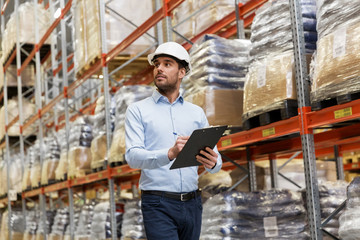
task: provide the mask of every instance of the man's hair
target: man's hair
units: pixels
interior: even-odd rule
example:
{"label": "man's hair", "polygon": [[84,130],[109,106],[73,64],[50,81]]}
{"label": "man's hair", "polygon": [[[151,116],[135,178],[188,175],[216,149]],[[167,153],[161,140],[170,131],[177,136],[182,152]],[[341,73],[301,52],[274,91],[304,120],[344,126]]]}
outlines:
{"label": "man's hair", "polygon": [[176,61],[178,64],[179,69],[184,68],[185,68],[186,72],[188,69],[188,64],[187,62],[183,60],[179,60],[179,59],[173,56],[166,54],[161,54],[154,56],[154,57],[152,61],[153,63],[157,58],[162,57],[168,57]]}

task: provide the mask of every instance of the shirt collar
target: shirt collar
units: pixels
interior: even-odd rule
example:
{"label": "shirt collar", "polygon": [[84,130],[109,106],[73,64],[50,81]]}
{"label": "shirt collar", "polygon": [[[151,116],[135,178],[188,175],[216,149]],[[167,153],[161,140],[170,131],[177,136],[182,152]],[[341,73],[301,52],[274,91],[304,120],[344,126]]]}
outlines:
{"label": "shirt collar", "polygon": [[[164,96],[160,94],[157,90],[154,90],[153,95],[152,93],[152,97],[155,102],[156,103],[157,103],[162,99],[164,99],[167,103],[168,101],[168,99]],[[185,102],[184,101],[182,94],[180,93],[178,98],[176,99],[174,103],[176,103],[178,101],[181,103]]]}

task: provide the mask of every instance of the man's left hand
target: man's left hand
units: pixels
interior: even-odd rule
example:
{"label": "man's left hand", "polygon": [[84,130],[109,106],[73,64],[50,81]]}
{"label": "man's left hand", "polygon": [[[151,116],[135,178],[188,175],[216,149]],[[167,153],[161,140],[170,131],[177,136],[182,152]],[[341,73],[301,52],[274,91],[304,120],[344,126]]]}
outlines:
{"label": "man's left hand", "polygon": [[[215,166],[217,162],[218,154],[212,149],[208,147],[206,147],[205,150],[201,150],[200,153],[201,155],[197,155],[196,157],[197,161],[204,165],[205,168],[211,169]],[[201,156],[202,154],[204,156]]]}

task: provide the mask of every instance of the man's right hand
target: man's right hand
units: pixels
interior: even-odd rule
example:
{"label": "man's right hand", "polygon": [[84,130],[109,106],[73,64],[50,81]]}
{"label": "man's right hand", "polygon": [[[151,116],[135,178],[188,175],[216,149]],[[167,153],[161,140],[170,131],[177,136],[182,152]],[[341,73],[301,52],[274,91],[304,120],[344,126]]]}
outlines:
{"label": "man's right hand", "polygon": [[178,155],[183,148],[185,144],[189,138],[191,136],[179,136],[176,140],[176,141],[173,147],[170,148],[168,152],[168,157],[170,160],[174,160]]}

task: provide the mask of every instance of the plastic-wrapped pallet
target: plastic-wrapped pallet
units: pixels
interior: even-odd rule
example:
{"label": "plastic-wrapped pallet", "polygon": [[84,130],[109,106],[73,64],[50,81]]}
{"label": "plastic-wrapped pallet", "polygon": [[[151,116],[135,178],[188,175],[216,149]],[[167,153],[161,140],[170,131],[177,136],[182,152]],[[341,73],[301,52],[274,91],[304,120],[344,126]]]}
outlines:
{"label": "plastic-wrapped pallet", "polygon": [[47,234],[47,239],[49,239],[49,235],[51,231],[52,226],[54,223],[54,219],[56,214],[56,210],[47,210],[46,213],[46,223],[45,228],[42,219],[42,212],[40,212],[40,214],[37,231],[36,232],[36,240],[43,240],[44,238],[44,229]]}
{"label": "plastic-wrapped pallet", "polygon": [[[101,59],[101,42],[99,8],[98,0],[78,0],[75,5],[74,12],[74,17],[75,27],[74,31],[75,41],[75,66],[76,72],[80,72],[84,67],[92,64],[97,59]],[[109,51],[131,34],[137,27],[132,24],[139,26],[149,18],[153,14],[152,7],[152,2],[149,0],[137,0],[126,2],[120,0],[116,0],[107,4],[107,12],[105,15],[107,38],[107,44]],[[143,35],[126,49],[121,54],[136,54],[150,46],[153,41],[154,40],[146,35]],[[147,32],[153,36],[155,31],[152,29]],[[126,20],[129,20],[133,23],[130,23]]]}
{"label": "plastic-wrapped pallet", "polygon": [[228,171],[221,170],[218,172],[213,174],[207,173],[204,174],[199,177],[199,182],[198,186],[202,191],[201,195],[203,204],[207,199],[208,199],[213,196],[222,192],[227,191],[232,184],[232,179]]}
{"label": "plastic-wrapped pallet", "polygon": [[47,137],[49,138],[44,138],[45,149],[42,151],[46,151],[44,153],[43,165],[42,167],[41,180],[41,184],[43,185],[50,184],[54,183],[56,179],[55,177],[55,173],[57,166],[58,168],[60,157],[60,150],[59,145],[56,138],[54,137]]}
{"label": "plastic-wrapped pallet", "polygon": [[60,157],[58,165],[55,171],[55,176],[56,180],[63,180],[67,179],[68,165],[68,158],[67,143],[65,129],[62,129],[58,131],[58,135],[57,136],[60,146]]}
{"label": "plastic-wrapped pallet", "polygon": [[[41,173],[40,154],[40,141],[38,140],[36,140],[34,145],[31,147],[29,149],[27,154],[30,162],[31,162],[30,175],[31,188],[36,188],[40,186],[41,177]],[[45,146],[41,146],[43,150],[45,147]]]}
{"label": "plastic-wrapped pallet", "polygon": [[200,239],[204,240],[221,239],[287,239],[291,238],[302,239],[309,239],[307,231],[306,216],[305,209],[302,202],[301,194],[293,191],[285,190],[271,190],[267,191],[257,191],[248,193],[242,192],[227,192],[216,195],[208,200],[203,206],[203,217],[202,230]]}
{"label": "plastic-wrapped pallet", "polygon": [[185,96],[187,92],[192,93],[200,91],[207,86],[211,86],[212,89],[220,88],[233,89],[243,88],[246,74],[248,70],[249,62],[249,52],[251,44],[249,40],[243,40],[239,39],[231,40],[219,37],[215,35],[206,35],[196,42],[196,43],[191,49],[190,53],[192,68],[191,74],[183,79],[183,86],[185,89]]}
{"label": "plastic-wrapped pallet", "polygon": [[56,213],[55,217],[54,218],[54,222],[51,229],[51,234],[50,232],[48,240],[62,240],[66,229],[69,224],[69,213],[67,208],[62,208],[64,209],[59,209]]}
{"label": "plastic-wrapped pallet", "polygon": [[[91,167],[93,170],[98,168],[102,168],[106,167],[105,160],[106,160],[107,142],[106,137],[107,139],[106,132],[107,132],[106,128],[105,105],[105,99],[102,95],[97,101],[94,115],[89,118],[92,123],[93,129],[93,139],[91,143],[91,152],[92,156]],[[112,96],[109,104],[110,106],[109,112],[110,110],[110,124],[111,134],[114,130],[115,120],[115,101]]]}
{"label": "plastic-wrapped pallet", "polygon": [[354,240],[359,239],[360,233],[360,177],[356,177],[349,185],[347,189],[347,196],[346,209],[341,215],[339,219],[340,226],[339,229],[339,234],[341,239],[348,240]]}
{"label": "plastic-wrapped pallet", "polygon": [[[266,3],[256,11],[256,15],[253,21],[251,29],[251,36],[252,48],[250,52],[251,59],[260,59],[266,56],[270,53],[285,51],[293,49],[291,29],[291,23],[289,1],[279,0],[274,0]],[[303,20],[305,43],[305,48],[308,53],[313,53],[316,48],[317,35],[316,28],[316,0],[300,0]]]}
{"label": "plastic-wrapped pallet", "polygon": [[295,78],[293,68],[294,68],[293,57],[293,51],[289,51],[287,52],[271,55],[270,55],[264,59],[258,61],[254,61],[251,65],[247,77],[244,91],[243,120],[246,120],[260,114],[265,111],[269,111],[282,108],[285,100],[297,100]]}
{"label": "plastic-wrapped pallet", "polygon": [[10,183],[10,189],[14,190],[18,193],[20,193],[22,189],[22,179],[23,173],[22,168],[23,170],[22,161],[19,154],[14,154],[16,155],[13,155],[11,160],[10,163],[10,169],[9,173]]}
{"label": "plastic-wrapped pallet", "polygon": [[[20,43],[24,43],[37,44],[35,40],[35,25],[34,8],[35,6],[33,2],[26,2],[18,6],[19,18],[19,39]],[[3,34],[2,39],[3,63],[5,60],[9,55],[11,51],[16,43],[16,20],[15,22],[16,13],[11,13],[10,18],[6,24],[6,29]],[[36,5],[38,9],[38,13],[36,17],[38,20],[39,36],[43,36],[50,26],[51,23],[50,18],[50,11],[45,10],[44,6],[41,4]],[[51,38],[48,38],[44,43],[49,43]]]}
{"label": "plastic-wrapped pallet", "polygon": [[94,212],[94,203],[92,202],[83,206],[82,206],[75,232],[75,240],[91,240],[91,234],[92,230],[91,229]]}
{"label": "plastic-wrapped pallet", "polygon": [[[75,231],[76,227],[78,224],[80,216],[81,209],[77,207],[74,210],[74,225],[73,227]],[[67,225],[65,229],[65,232],[64,232],[62,240],[71,240],[70,229],[70,225]]]}
{"label": "plastic-wrapped pallet", "polygon": [[[12,236],[12,240],[23,240],[25,228],[25,224],[24,217],[21,210],[13,209],[12,208],[12,212],[10,220],[10,227]],[[8,211],[5,211],[2,216],[1,231],[1,240],[8,240],[9,238],[8,233],[9,229],[8,220]]]}
{"label": "plastic-wrapped pallet", "polygon": [[4,196],[5,198],[5,194],[7,194],[7,162],[5,161],[0,161],[0,196]]}
{"label": "plastic-wrapped pallet", "polygon": [[318,25],[320,36],[317,46],[318,50],[315,59],[314,64],[311,94],[311,100],[314,105],[319,102],[340,97],[347,94],[358,93],[360,90],[359,80],[360,70],[360,22],[360,7],[357,2],[351,1],[335,1],[318,1],[318,15],[321,20]]}
{"label": "plastic-wrapped pallet", "polygon": [[[35,65],[31,64],[28,64],[21,73],[21,79],[22,87],[33,86],[35,85]],[[10,86],[16,86],[18,85],[17,80],[17,66],[15,65],[9,65],[9,67],[7,69],[6,75],[7,85]]]}
{"label": "plastic-wrapped pallet", "polygon": [[143,224],[143,218],[141,210],[141,202],[138,200],[132,200],[127,202],[126,202],[124,206],[124,211],[122,227],[121,231],[123,239],[145,240],[146,238],[145,230]]}
{"label": "plastic-wrapped pallet", "polygon": [[[319,185],[320,206],[321,210],[321,216],[323,220],[330,215],[342,202],[346,200],[346,188],[348,185],[348,183],[344,181],[338,181],[336,182],[324,182]],[[338,218],[342,212],[341,212],[333,218],[324,228],[328,232],[336,236],[338,235],[339,223]]]}
{"label": "plastic-wrapped pallet", "polygon": [[125,118],[125,113],[127,108],[130,104],[134,102],[139,101],[147,97],[151,96],[154,90],[153,87],[144,85],[133,85],[129,86],[124,86],[120,88],[114,96],[115,102],[115,128],[109,155],[109,163],[119,165],[124,163],[125,147],[125,130],[124,126]]}
{"label": "plastic-wrapped pallet", "polygon": [[[10,122],[16,117],[19,115],[18,97],[14,97],[14,98],[8,100],[8,122]],[[35,105],[28,100],[22,97],[23,115],[25,120],[35,113],[36,110]],[[5,132],[5,106],[2,106],[2,107],[0,111],[0,139],[4,138]],[[19,123],[15,123],[15,124],[11,126],[8,130],[9,137],[10,136],[19,136],[20,134],[20,128]],[[36,126],[32,125],[23,130],[23,135],[26,136],[30,135],[35,131],[35,127]]]}
{"label": "plastic-wrapped pallet", "polygon": [[68,165],[68,178],[75,177],[81,177],[92,171],[91,170],[91,142],[93,138],[92,131],[92,127],[89,122],[85,117],[80,117],[75,120],[71,125],[70,129],[69,140]]}
{"label": "plastic-wrapped pallet", "polygon": [[39,216],[39,212],[35,211],[27,211],[26,214],[27,214],[26,219],[26,226],[23,240],[36,240],[36,234],[38,226]]}
{"label": "plastic-wrapped pallet", "polygon": [[[94,208],[94,212],[93,219],[91,225],[91,239],[104,240],[111,239],[112,235],[111,229],[110,214],[110,209],[109,202],[104,202],[97,204]],[[122,215],[122,213],[116,212],[115,215],[116,215],[117,229],[117,238],[121,238]]]}

